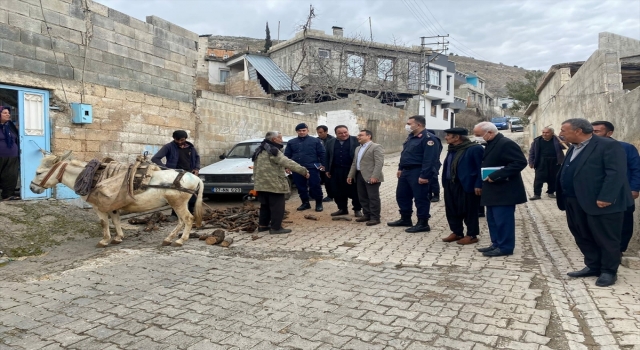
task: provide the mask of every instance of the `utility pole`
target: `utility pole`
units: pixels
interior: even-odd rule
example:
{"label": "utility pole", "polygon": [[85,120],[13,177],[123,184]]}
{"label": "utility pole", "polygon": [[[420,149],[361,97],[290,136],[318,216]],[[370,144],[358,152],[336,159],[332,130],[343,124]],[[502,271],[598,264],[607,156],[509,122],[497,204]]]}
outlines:
{"label": "utility pole", "polygon": [[[426,37],[421,37],[421,56],[419,82],[419,90],[420,97],[419,101],[423,101],[423,116],[427,117],[426,94],[429,93],[430,79],[430,62],[436,59],[440,53],[445,53],[448,49],[449,42],[444,39],[450,35],[446,35],[441,35]],[[430,50],[430,54],[432,57],[426,60],[426,68],[425,65],[425,49],[426,45],[437,45],[435,50]],[[425,77],[425,87],[423,90],[421,84],[423,73]],[[425,43],[425,39],[432,39],[436,37],[436,42]],[[420,110],[418,108],[418,114],[420,114]],[[441,80],[440,84],[442,84],[442,76]]]}
{"label": "utility pole", "polygon": [[372,27],[371,21],[371,17],[369,17],[370,33],[370,41],[373,42]]}
{"label": "utility pole", "polygon": [[278,21],[278,25],[277,38],[278,43],[280,39],[279,40],[280,25],[280,21]]}

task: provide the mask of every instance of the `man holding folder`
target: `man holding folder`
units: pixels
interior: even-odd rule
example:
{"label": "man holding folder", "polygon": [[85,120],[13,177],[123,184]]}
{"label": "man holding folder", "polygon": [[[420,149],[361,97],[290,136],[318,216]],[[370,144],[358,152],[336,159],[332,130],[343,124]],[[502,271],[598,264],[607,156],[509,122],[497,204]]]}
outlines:
{"label": "man holding folder", "polygon": [[500,134],[495,125],[489,122],[483,122],[476,125],[473,131],[476,139],[482,139],[487,142],[482,163],[483,173],[488,175],[483,178],[481,197],[481,205],[488,207],[486,216],[492,243],[489,247],[477,249],[485,256],[494,257],[512,255],[515,245],[515,205],[527,202],[525,189],[521,175],[521,172],[528,164],[519,146],[513,141]]}

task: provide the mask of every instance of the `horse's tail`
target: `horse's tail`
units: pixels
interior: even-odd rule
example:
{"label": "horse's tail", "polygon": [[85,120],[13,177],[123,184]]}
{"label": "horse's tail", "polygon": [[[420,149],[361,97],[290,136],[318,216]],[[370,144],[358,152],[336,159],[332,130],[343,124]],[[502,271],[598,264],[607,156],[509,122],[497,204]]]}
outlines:
{"label": "horse's tail", "polygon": [[197,201],[196,200],[194,215],[196,227],[201,227],[202,225],[203,213],[203,198],[204,184],[202,180],[198,177],[197,177],[199,181],[199,185]]}

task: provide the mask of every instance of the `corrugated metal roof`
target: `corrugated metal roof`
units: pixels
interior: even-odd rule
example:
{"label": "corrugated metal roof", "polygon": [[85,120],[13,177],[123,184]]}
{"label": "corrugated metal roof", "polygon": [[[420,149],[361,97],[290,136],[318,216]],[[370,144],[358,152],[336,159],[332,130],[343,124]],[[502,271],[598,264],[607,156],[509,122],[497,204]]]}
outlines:
{"label": "corrugated metal roof", "polygon": [[[247,60],[269,84],[276,91],[291,91],[291,78],[285,72],[280,69],[271,58],[263,56],[251,55],[246,55]],[[293,85],[293,91],[297,91],[302,89],[295,83]]]}

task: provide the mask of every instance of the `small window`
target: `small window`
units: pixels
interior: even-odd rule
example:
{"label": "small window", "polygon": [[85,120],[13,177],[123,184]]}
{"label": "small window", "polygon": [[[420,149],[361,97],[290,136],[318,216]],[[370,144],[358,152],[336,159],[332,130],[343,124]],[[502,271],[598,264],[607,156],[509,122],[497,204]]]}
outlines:
{"label": "small window", "polygon": [[224,56],[223,54],[223,59],[226,59],[230,56],[226,54]]}
{"label": "small window", "polygon": [[441,72],[440,70],[430,69],[429,69],[428,73],[429,84],[432,85],[439,86],[441,85],[440,80]]}
{"label": "small window", "polygon": [[220,83],[228,82],[227,81],[230,75],[230,71],[228,70],[222,70],[222,69],[218,72],[220,72]]}
{"label": "small window", "polygon": [[347,77],[352,78],[359,78],[363,76],[364,68],[365,61],[363,57],[358,55],[352,54],[347,54]]}
{"label": "small window", "polygon": [[448,119],[448,109],[443,109],[443,119],[444,121],[448,121],[449,117]]}
{"label": "small window", "polygon": [[332,58],[330,56],[331,51],[326,49],[318,49],[318,57],[322,59],[328,59]]}
{"label": "small window", "polygon": [[429,114],[433,117],[436,117],[437,109],[438,108],[434,105],[432,105],[431,108],[431,114]]}
{"label": "small window", "polygon": [[380,80],[387,81],[393,81],[393,68],[394,64],[392,59],[384,58],[380,58],[377,60],[378,66],[378,77]]}
{"label": "small window", "polygon": [[419,80],[420,62],[410,61],[408,63],[408,77],[407,81],[408,89],[413,90],[417,90],[419,89],[418,84]]}

